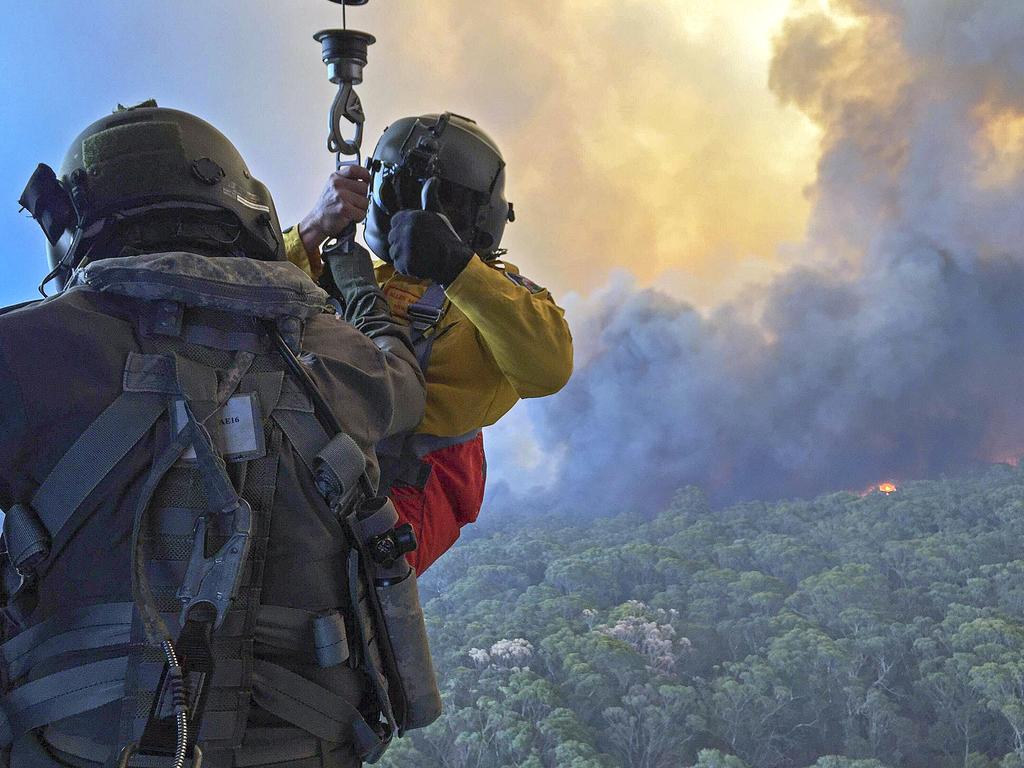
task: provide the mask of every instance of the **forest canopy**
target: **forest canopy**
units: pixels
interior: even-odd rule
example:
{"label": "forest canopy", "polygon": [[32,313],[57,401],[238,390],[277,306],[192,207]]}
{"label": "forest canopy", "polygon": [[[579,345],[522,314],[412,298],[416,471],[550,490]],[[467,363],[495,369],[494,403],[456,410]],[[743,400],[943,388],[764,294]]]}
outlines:
{"label": "forest canopy", "polygon": [[446,712],[433,726],[397,741],[381,764],[395,768],[438,766],[492,768],[805,768],[1024,768],[1024,552],[1024,471],[1001,465],[968,476],[907,484],[890,493],[837,493],[806,501],[748,503],[713,511],[699,490],[687,487],[657,516],[624,507],[619,515],[576,524],[535,515],[490,524],[482,533],[470,534],[420,581]]}

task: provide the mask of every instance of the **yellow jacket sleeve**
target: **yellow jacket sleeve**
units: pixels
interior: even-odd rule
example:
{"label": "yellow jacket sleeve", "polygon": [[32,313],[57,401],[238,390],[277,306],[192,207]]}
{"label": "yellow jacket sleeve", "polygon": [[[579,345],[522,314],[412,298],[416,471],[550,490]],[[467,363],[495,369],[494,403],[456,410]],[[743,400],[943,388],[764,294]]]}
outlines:
{"label": "yellow jacket sleeve", "polygon": [[541,397],[555,393],[568,381],[573,369],[573,349],[571,335],[562,310],[547,291],[520,277],[516,268],[511,264],[491,265],[474,256],[446,291],[449,300],[463,312],[476,329],[498,366],[522,398]]}
{"label": "yellow jacket sleeve", "polygon": [[320,275],[314,274],[310,264],[309,257],[298,231],[298,225],[294,225],[283,231],[283,238],[285,254],[287,260],[299,267],[315,281]]}

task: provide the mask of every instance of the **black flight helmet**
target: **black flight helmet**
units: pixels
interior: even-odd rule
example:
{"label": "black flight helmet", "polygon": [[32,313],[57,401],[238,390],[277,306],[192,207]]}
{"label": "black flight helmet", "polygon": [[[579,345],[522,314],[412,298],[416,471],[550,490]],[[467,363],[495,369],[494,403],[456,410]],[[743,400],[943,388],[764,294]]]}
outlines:
{"label": "black flight helmet", "polygon": [[222,133],[205,121],[187,112],[159,107],[151,101],[138,106],[119,110],[91,124],[72,142],[58,173],[41,164],[30,180],[20,202],[39,223],[47,237],[51,277],[63,287],[73,270],[84,262],[92,246],[102,242],[120,223],[155,216],[186,216],[213,217],[231,224],[233,252],[261,260],[284,260],[282,237],[275,206],[267,188],[252,176],[239,152]]}
{"label": "black flight helmet", "polygon": [[436,179],[440,212],[445,214],[462,240],[484,259],[495,258],[503,253],[499,248],[506,222],[514,220],[512,206],[504,197],[505,163],[496,143],[471,119],[448,112],[403,118],[396,121],[385,130],[374,151],[371,164],[373,175],[369,208],[364,233],[366,243],[379,258],[389,262],[388,241],[390,217],[400,210],[421,208],[423,186],[430,179]]}

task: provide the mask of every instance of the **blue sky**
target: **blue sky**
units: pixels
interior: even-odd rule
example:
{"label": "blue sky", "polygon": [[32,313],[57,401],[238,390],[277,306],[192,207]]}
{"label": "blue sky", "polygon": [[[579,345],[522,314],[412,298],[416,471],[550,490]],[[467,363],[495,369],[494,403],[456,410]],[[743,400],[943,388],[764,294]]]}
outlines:
{"label": "blue sky", "polygon": [[[118,103],[134,103],[154,96],[164,105],[194,111],[217,125],[237,144],[258,176],[269,184],[294,189],[297,185],[287,183],[290,157],[301,148],[304,162],[330,169],[330,158],[322,148],[323,112],[332,94],[311,35],[318,25],[329,26],[337,15],[335,5],[297,0],[289,6],[308,9],[308,19],[274,20],[259,13],[269,2],[246,2],[247,13],[232,13],[231,4],[178,0],[173,3],[140,3],[127,0],[75,3],[46,0],[11,7],[0,32],[0,67],[5,74],[0,110],[3,137],[0,153],[0,223],[6,236],[0,259],[0,304],[32,297],[40,276],[45,273],[45,244],[37,225],[15,203],[37,162],[58,166],[70,140],[86,125],[111,110]],[[285,122],[280,105],[294,109],[288,98],[299,78],[308,78],[308,91],[321,91],[319,103],[311,103],[305,131],[300,120]],[[283,216],[298,216],[297,201],[290,205],[279,200]],[[311,173],[308,195],[313,193],[319,180]]]}
{"label": "blue sky", "polygon": [[[778,243],[801,237],[809,205],[802,191],[813,177],[818,133],[799,111],[781,106],[766,86],[772,39],[790,0],[754,0],[716,5],[697,0],[525,0],[501,6],[469,0],[375,0],[349,12],[349,25],[377,35],[360,92],[367,112],[367,150],[391,118],[447,109],[473,117],[499,142],[509,163],[508,192],[518,214],[503,243],[523,272],[561,297],[572,291],[591,293],[618,267],[706,307],[726,297],[730,288],[770,270]],[[176,0],[172,2],[38,0],[7,4],[0,36],[0,69],[4,74],[0,104],[0,223],[7,237],[0,259],[0,304],[31,297],[45,268],[44,239],[15,203],[37,162],[58,166],[70,140],[86,125],[121,104],[156,98],[162,105],[196,112],[233,139],[257,176],[270,187],[285,227],[310,206],[333,162],[324,146],[327,110],[333,94],[312,33],[341,24],[340,7],[325,0]]]}

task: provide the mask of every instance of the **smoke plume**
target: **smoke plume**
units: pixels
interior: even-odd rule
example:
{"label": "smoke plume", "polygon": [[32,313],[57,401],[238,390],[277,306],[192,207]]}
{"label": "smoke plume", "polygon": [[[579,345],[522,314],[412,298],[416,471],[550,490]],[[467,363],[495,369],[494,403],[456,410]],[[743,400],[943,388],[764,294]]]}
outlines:
{"label": "smoke plume", "polygon": [[568,302],[577,344],[577,374],[559,396],[525,404],[488,434],[494,474],[490,502],[522,507],[527,499],[586,513],[660,503],[685,483],[703,486],[717,502],[795,496],[956,471],[974,463],[1016,457],[1024,450],[1024,308],[1024,4],[1011,0],[940,3],[933,0],[834,0],[828,8],[817,2],[795,4],[776,38],[768,83],[781,102],[797,106],[823,133],[806,239],[784,257],[791,265],[768,284],[707,312],[618,275],[594,298]]}

